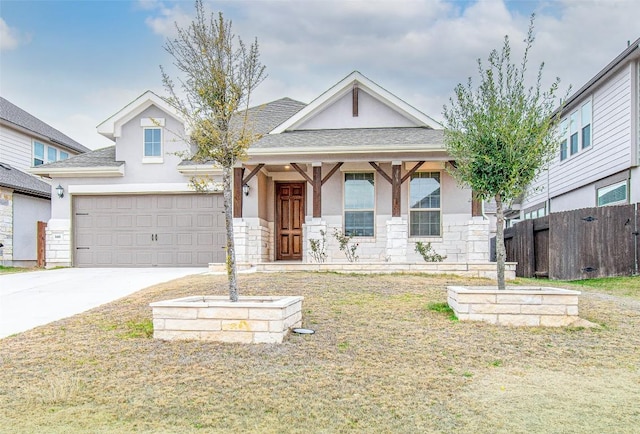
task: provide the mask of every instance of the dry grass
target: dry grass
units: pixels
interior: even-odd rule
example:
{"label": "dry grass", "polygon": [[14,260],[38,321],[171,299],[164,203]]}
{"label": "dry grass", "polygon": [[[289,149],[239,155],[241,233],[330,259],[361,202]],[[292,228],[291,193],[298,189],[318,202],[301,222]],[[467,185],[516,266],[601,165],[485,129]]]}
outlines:
{"label": "dry grass", "polygon": [[447,284],[484,283],[447,276],[438,278],[412,275],[379,276],[301,273],[242,275],[242,294],[304,294],[304,326],[317,330],[315,335],[289,337],[283,345],[243,345],[189,342],[160,342],[147,337],[151,301],[188,295],[226,292],[224,276],[195,276],[148,288],[132,296],[81,315],[0,340],[0,433],[124,433],[251,432],[255,433],[416,432],[559,432],[566,433],[637,432],[640,420],[640,301],[586,291],[580,301],[581,316],[603,325],[602,329],[513,328],[453,321],[441,310]]}

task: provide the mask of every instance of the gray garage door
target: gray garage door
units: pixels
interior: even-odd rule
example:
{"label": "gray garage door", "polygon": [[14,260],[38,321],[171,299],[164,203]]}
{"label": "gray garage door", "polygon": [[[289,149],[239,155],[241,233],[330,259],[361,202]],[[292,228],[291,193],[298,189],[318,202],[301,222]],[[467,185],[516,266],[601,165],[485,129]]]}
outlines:
{"label": "gray garage door", "polygon": [[78,267],[109,267],[113,266],[138,267],[206,266],[211,262],[224,263],[225,238],[223,198],[221,194],[186,194],[182,195],[128,195],[106,196],[75,196],[73,200],[74,264]]}

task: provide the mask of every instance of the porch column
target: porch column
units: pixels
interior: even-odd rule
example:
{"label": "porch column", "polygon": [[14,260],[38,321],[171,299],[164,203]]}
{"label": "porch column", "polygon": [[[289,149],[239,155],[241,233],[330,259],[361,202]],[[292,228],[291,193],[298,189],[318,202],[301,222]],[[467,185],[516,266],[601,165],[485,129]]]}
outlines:
{"label": "porch column", "polygon": [[401,187],[402,183],[401,174],[401,166],[402,162],[398,161],[393,161],[392,164],[392,217],[401,217]]}
{"label": "porch column", "polygon": [[313,171],[313,180],[312,184],[313,192],[313,218],[320,218],[322,213],[321,211],[322,207],[321,205],[322,193],[321,189],[322,185],[322,163],[318,162],[312,163]]}
{"label": "porch column", "polygon": [[233,218],[242,218],[243,212],[243,196],[242,192],[244,168],[240,167],[235,167],[233,174]]}

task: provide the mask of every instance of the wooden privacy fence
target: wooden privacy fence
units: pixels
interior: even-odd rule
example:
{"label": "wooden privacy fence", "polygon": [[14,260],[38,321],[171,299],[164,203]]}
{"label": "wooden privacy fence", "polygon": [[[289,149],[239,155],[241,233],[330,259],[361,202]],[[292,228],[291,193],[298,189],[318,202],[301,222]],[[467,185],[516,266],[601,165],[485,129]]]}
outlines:
{"label": "wooden privacy fence", "polygon": [[507,261],[517,262],[516,277],[548,277],[552,279],[571,280],[611,276],[632,275],[638,273],[640,248],[640,204],[625,205],[590,208],[555,213],[536,219],[523,221],[505,230],[505,244],[507,255]]}

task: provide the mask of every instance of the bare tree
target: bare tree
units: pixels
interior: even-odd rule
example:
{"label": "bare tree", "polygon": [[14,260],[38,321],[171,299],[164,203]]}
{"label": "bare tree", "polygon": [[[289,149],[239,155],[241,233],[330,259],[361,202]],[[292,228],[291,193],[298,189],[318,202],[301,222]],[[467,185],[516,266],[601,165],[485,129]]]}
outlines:
{"label": "bare tree", "polygon": [[183,28],[176,23],[177,37],[167,40],[165,49],[173,58],[173,63],[181,73],[175,83],[161,66],[163,84],[170,95],[167,101],[179,111],[186,123],[186,138],[191,146],[194,160],[214,164],[222,168],[226,234],[226,264],[231,302],[238,300],[237,275],[233,229],[232,200],[232,177],[234,165],[246,156],[247,149],[257,138],[250,127],[247,111],[252,93],[265,77],[265,67],[260,63],[257,39],[247,47],[240,38],[233,34],[231,21],[225,20],[222,13],[206,15],[202,0],[195,0],[196,17],[188,26]]}
{"label": "bare tree", "polygon": [[504,207],[510,205],[514,199],[523,194],[540,169],[547,164],[560,148],[556,127],[561,115],[554,115],[554,108],[557,103],[556,94],[559,83],[558,77],[546,92],[541,92],[541,83],[544,64],[540,65],[535,86],[525,87],[525,76],[529,51],[534,41],[533,29],[534,18],[532,14],[526,41],[526,46],[521,66],[511,64],[509,37],[505,37],[502,51],[493,50],[488,58],[489,66],[485,69],[478,58],[478,69],[480,76],[480,85],[474,90],[470,77],[466,86],[458,84],[455,89],[455,97],[450,100],[450,107],[444,106],[446,148],[457,164],[451,172],[458,181],[471,187],[478,200],[493,198],[496,203],[497,226],[496,245],[498,288],[505,289]]}

